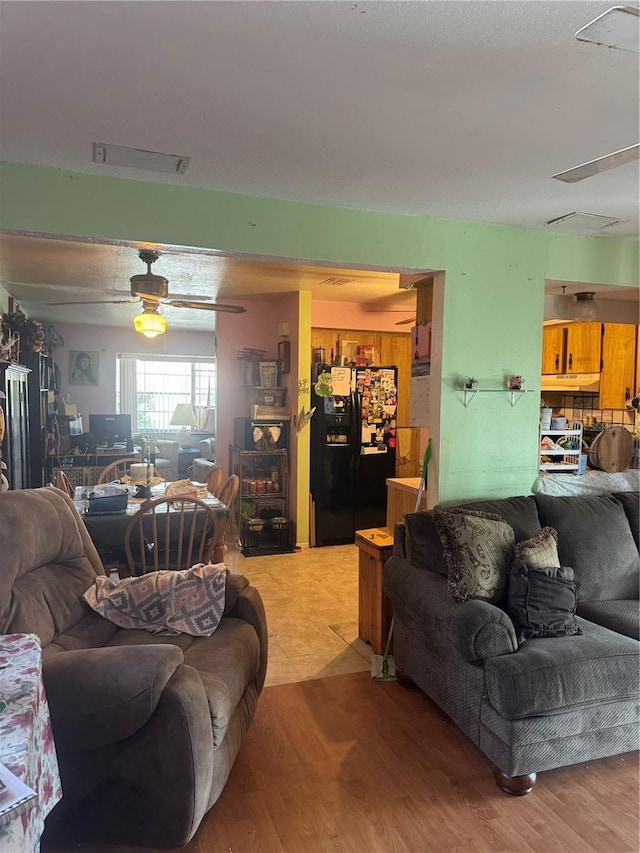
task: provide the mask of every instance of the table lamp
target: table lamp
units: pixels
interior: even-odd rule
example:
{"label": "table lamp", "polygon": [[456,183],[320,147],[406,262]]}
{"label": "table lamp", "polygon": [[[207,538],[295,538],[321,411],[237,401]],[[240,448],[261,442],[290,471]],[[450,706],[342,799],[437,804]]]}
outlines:
{"label": "table lamp", "polygon": [[192,447],[191,438],[191,427],[197,427],[198,423],[193,406],[187,403],[179,403],[176,406],[170,421],[170,425],[180,426],[181,428],[178,432],[177,437],[180,447],[186,449]]}

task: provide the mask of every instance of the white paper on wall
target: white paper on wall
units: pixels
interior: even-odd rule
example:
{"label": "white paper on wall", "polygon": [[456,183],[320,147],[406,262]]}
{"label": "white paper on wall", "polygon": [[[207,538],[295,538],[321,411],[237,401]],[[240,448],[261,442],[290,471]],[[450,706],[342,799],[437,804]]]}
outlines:
{"label": "white paper on wall", "polygon": [[346,367],[332,367],[331,370],[332,383],[333,387],[332,394],[338,396],[348,396],[351,391],[351,368]]}
{"label": "white paper on wall", "polygon": [[410,391],[410,411],[409,422],[411,426],[418,427],[425,427],[429,426],[430,402],[430,390],[431,378],[429,374],[425,376],[414,376],[411,378]]}

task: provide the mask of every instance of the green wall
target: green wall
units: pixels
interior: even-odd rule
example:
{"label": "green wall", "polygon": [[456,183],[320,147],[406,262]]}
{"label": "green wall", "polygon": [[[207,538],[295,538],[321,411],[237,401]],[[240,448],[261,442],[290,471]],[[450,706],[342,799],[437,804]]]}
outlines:
{"label": "green wall", "polygon": [[[457,221],[330,208],[189,188],[71,173],[61,170],[4,163],[0,167],[0,228],[112,240],[143,241],[235,252],[398,269],[441,269],[446,271],[441,317],[434,316],[434,332],[439,338],[441,365],[434,381],[440,380],[441,399],[434,412],[439,438],[435,467],[439,477],[439,499],[444,502],[464,498],[529,492],[537,471],[537,434],[544,279],[549,278],[626,286],[638,285],[638,243],[598,238],[584,238]],[[479,394],[466,410],[456,386],[461,376],[473,374],[483,387],[500,388],[509,373],[523,373],[530,391],[512,409],[507,393]]]}

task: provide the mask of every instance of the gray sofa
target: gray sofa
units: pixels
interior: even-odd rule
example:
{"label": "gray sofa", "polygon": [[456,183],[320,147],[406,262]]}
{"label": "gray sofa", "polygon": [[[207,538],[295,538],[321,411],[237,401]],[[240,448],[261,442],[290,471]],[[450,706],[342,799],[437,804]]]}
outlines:
{"label": "gray sofa", "polygon": [[43,677],[48,698],[64,796],[46,820],[45,839],[65,843],[68,850],[84,842],[170,848],[186,844],[194,834],[202,818],[219,797],[253,717],[264,681],[267,661],[267,629],[262,599],[243,575],[230,574],[227,580],[224,617],[211,637],[159,636],[144,631],[120,628],[91,610],[81,596],[104,569],[85,527],[68,495],[52,487],[0,494],[0,633],[37,633],[43,649]]}
{"label": "gray sofa", "polygon": [[577,622],[582,635],[532,638],[519,647],[514,626],[505,609],[481,600],[454,601],[447,592],[447,572],[442,545],[431,512],[409,513],[395,530],[394,553],[384,567],[384,589],[394,608],[394,655],[400,679],[414,683],[436,702],[493,763],[497,785],[510,794],[524,794],[532,790],[537,772],[638,749],[639,729],[639,632],[638,587],[639,572],[638,494],[626,493],[609,496],[557,497],[539,495],[469,503],[466,507],[500,515],[514,528],[516,541],[530,539],[546,525],[557,529],[560,564],[574,568],[577,597]]}

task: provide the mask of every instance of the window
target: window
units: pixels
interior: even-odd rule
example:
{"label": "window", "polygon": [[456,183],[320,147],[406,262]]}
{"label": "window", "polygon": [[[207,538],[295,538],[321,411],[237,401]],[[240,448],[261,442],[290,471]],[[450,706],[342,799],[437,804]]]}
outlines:
{"label": "window", "polygon": [[204,417],[206,409],[215,407],[216,389],[216,363],[214,357],[202,357],[146,355],[133,353],[118,353],[119,367],[117,374],[116,405],[117,412],[132,414],[132,428],[134,432],[166,431],[176,429],[169,424],[177,403],[191,403],[201,422]]}

